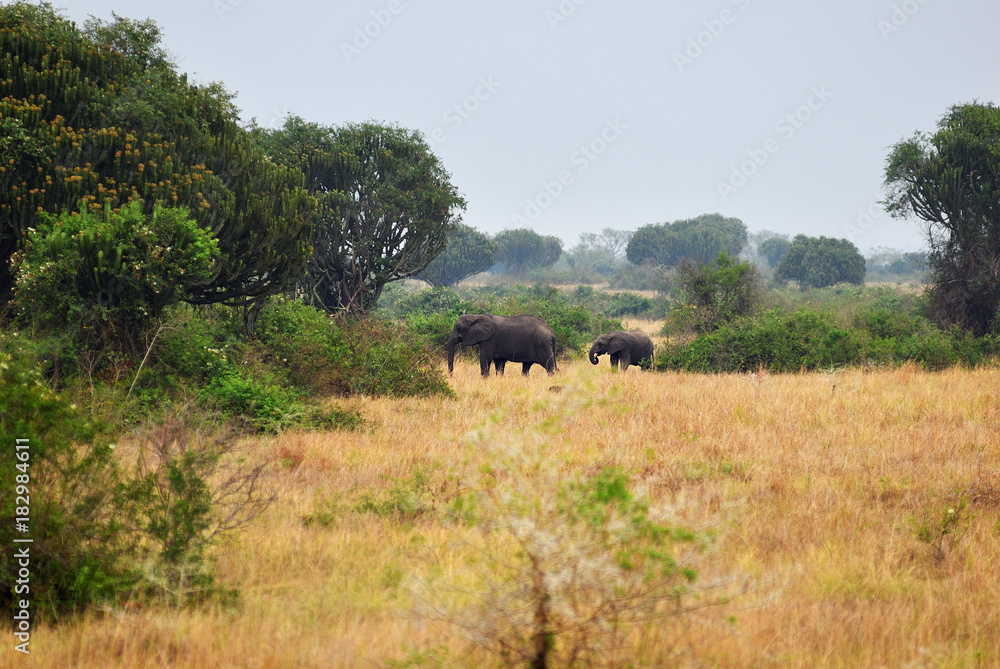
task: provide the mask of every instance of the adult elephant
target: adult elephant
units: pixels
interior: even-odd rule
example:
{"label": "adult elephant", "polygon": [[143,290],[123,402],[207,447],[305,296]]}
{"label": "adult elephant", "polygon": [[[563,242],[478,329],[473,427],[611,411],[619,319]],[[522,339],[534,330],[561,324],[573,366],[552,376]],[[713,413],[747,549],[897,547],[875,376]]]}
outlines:
{"label": "adult elephant", "polygon": [[589,353],[589,358],[593,365],[598,365],[598,356],[605,354],[610,354],[610,362],[612,367],[620,366],[623,371],[633,364],[645,369],[649,369],[652,363],[653,355],[653,344],[651,340],[644,332],[637,330],[631,331],[616,331],[602,335],[596,339]]}
{"label": "adult elephant", "polygon": [[489,375],[491,364],[495,364],[497,374],[502,375],[507,361],[523,363],[522,373],[526,376],[534,363],[544,367],[551,376],[556,370],[555,335],[550,327],[543,319],[530,315],[523,315],[508,317],[489,314],[469,314],[459,317],[447,342],[449,374],[453,372],[455,349],[456,345],[479,346],[481,372],[484,377]]}

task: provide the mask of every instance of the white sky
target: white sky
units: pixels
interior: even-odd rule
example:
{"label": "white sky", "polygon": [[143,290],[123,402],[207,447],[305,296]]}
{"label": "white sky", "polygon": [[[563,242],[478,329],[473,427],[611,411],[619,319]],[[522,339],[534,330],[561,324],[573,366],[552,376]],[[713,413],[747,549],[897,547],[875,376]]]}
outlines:
{"label": "white sky", "polygon": [[996,0],[717,0],[701,2],[613,0],[369,0],[352,2],[308,0],[60,0],[66,16],[81,23],[89,15],[155,19],[179,68],[201,82],[220,81],[235,93],[245,119],[276,127],[288,112],[325,125],[375,119],[422,131],[469,203],[464,222],[491,233],[529,223],[538,233],[558,235],[571,247],[581,234],[608,227],[626,229],[714,212],[741,218],[750,229],[851,238],[863,251],[880,246],[912,251],[924,247],[921,224],[891,220],[878,206],[887,147],[919,130],[930,131],[951,105],[975,100],[1000,102],[1000,50],[997,45],[1000,5]]}

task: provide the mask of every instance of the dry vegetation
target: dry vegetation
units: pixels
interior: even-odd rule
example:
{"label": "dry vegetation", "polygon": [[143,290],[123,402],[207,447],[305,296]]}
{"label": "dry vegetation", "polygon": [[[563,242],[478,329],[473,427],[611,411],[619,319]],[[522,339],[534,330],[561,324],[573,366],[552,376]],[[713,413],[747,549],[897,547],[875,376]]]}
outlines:
{"label": "dry vegetation", "polygon": [[423,570],[420,546],[441,544],[453,530],[431,511],[402,522],[396,515],[355,510],[363,496],[382,498],[419,470],[428,476],[426,504],[443,505],[452,493],[445,476],[456,463],[481,457],[467,436],[476,429],[511,439],[548,417],[562,417],[549,439],[550,456],[569,472],[595,472],[613,465],[631,473],[661,511],[689,528],[714,530],[718,541],[699,566],[701,582],[729,575],[750,579],[754,587],[728,604],[630,631],[629,658],[634,666],[813,667],[986,667],[1000,664],[1000,399],[998,370],[956,370],[931,374],[909,367],[893,371],[790,375],[717,375],[612,373],[604,359],[599,367],[563,361],[560,375],[479,379],[477,366],[462,364],[452,380],[458,399],[360,400],[368,425],[361,431],[313,434],[287,433],[258,445],[273,456],[273,480],[279,499],[252,528],[216,549],[221,578],[243,592],[237,609],[162,610],[137,608],[94,615],[84,621],[37,630],[30,659],[19,667],[289,667],[496,666],[498,660],[471,648],[446,624],[412,618],[405,575]]}

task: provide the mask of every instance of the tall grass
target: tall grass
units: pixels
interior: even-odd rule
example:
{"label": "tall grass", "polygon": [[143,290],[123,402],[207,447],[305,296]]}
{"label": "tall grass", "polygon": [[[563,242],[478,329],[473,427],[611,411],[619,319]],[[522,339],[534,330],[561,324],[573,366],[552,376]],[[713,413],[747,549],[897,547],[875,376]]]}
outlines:
{"label": "tall grass", "polygon": [[464,526],[443,512],[458,496],[451,464],[488,467],[487,455],[469,435],[483,431],[516,439],[568,405],[580,405],[548,435],[547,457],[570,476],[619,468],[645,493],[657,518],[716,535],[714,547],[698,567],[702,582],[738,574],[756,585],[729,604],[627,629],[627,659],[637,666],[805,667],[996,666],[1000,661],[1000,449],[1000,370],[953,369],[929,374],[910,365],[875,373],[711,375],[623,372],[567,361],[556,378],[540,374],[481,379],[475,364],[460,364],[450,381],[457,398],[358,398],[367,429],[350,432],[298,433],[259,438],[255,447],[278,463],[272,477],[279,498],[249,531],[214,549],[220,579],[242,589],[239,608],[115,610],[56,627],[40,627],[33,637],[31,667],[265,667],[500,666],[497,659],[467,645],[448,624],[413,618],[405,577],[426,567],[426,546],[445,546]]}

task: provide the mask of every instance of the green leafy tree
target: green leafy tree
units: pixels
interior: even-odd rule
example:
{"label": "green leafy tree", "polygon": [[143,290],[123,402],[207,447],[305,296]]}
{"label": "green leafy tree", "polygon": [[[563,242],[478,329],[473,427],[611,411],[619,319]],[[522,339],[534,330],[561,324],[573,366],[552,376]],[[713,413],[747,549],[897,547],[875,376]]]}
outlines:
{"label": "green leafy tree", "polygon": [[714,331],[723,324],[740,317],[749,316],[760,308],[763,292],[763,287],[755,265],[746,261],[740,261],[722,253],[710,265],[700,265],[687,261],[678,270],[678,282],[683,295],[684,309],[690,310],[695,330],[700,333]]}
{"label": "green leafy tree", "polygon": [[15,278],[7,265],[39,213],[118,211],[130,202],[138,202],[148,215],[158,206],[186,206],[199,226],[214,233],[221,253],[211,275],[199,285],[191,285],[184,298],[195,304],[219,302],[247,307],[284,290],[302,277],[309,252],[310,214],[316,203],[302,188],[302,175],[269,162],[241,126],[230,95],[221,85],[194,86],[169,63],[159,43],[159,30],[152,21],[132,21],[116,16],[111,23],[93,19],[81,30],[59,15],[50,4],[33,5],[21,1],[0,8],[0,305],[9,301]]}
{"label": "green leafy tree", "polygon": [[848,240],[823,237],[810,237],[803,235],[797,235],[776,267],[775,277],[782,280],[795,280],[803,287],[811,287],[815,288],[844,283],[863,284],[866,271],[866,262],[855,245]]}
{"label": "green leafy tree", "polygon": [[695,218],[676,221],[668,224],[651,224],[638,229],[632,236],[626,248],[626,257],[632,264],[639,265],[646,263],[674,267],[686,260],[698,263],[709,263],[722,252],[734,256],[738,255],[747,241],[747,228],[738,218],[727,218],[717,214],[703,214]]}
{"label": "green leafy tree", "polygon": [[497,259],[512,273],[519,274],[532,269],[548,267],[554,264],[559,258],[562,252],[562,241],[556,236],[543,236],[530,229],[523,228],[505,230],[497,234],[494,238],[498,248]]}
{"label": "green leafy tree", "polygon": [[425,269],[415,276],[437,287],[453,286],[467,277],[487,270],[495,264],[497,253],[496,244],[488,235],[464,224],[457,224],[448,236],[447,246]]}
{"label": "green leafy tree", "polygon": [[19,319],[46,331],[59,332],[73,329],[77,335],[87,334],[121,343],[136,342],[152,320],[160,316],[164,308],[184,298],[190,286],[202,285],[211,275],[219,257],[218,245],[209,231],[199,228],[184,209],[158,208],[147,217],[137,202],[115,213],[51,216],[39,216],[38,227],[29,231],[24,250],[14,256],[14,269],[17,275],[14,306]]}
{"label": "green leafy tree", "polygon": [[767,262],[768,266],[773,268],[777,266],[780,261],[789,250],[791,243],[788,239],[781,237],[771,237],[762,241],[757,248],[758,256],[762,258]]}
{"label": "green leafy tree", "polygon": [[360,316],[374,308],[385,284],[417,275],[446,247],[449,234],[467,204],[451,183],[449,175],[419,133],[396,126],[373,123],[349,124],[339,127],[322,126],[291,115],[280,130],[256,130],[257,138],[274,161],[304,172],[308,191],[320,201],[315,217],[314,252],[301,287],[309,301],[330,311]]}
{"label": "green leafy tree", "polygon": [[930,300],[937,321],[942,324],[955,324],[978,335],[997,327],[1000,304],[1000,109],[994,105],[975,103],[954,106],[942,117],[934,134],[919,133],[893,146],[888,156],[885,172],[886,199],[883,203],[890,214],[901,219],[915,218],[923,221],[930,250],[929,263],[932,284]]}

